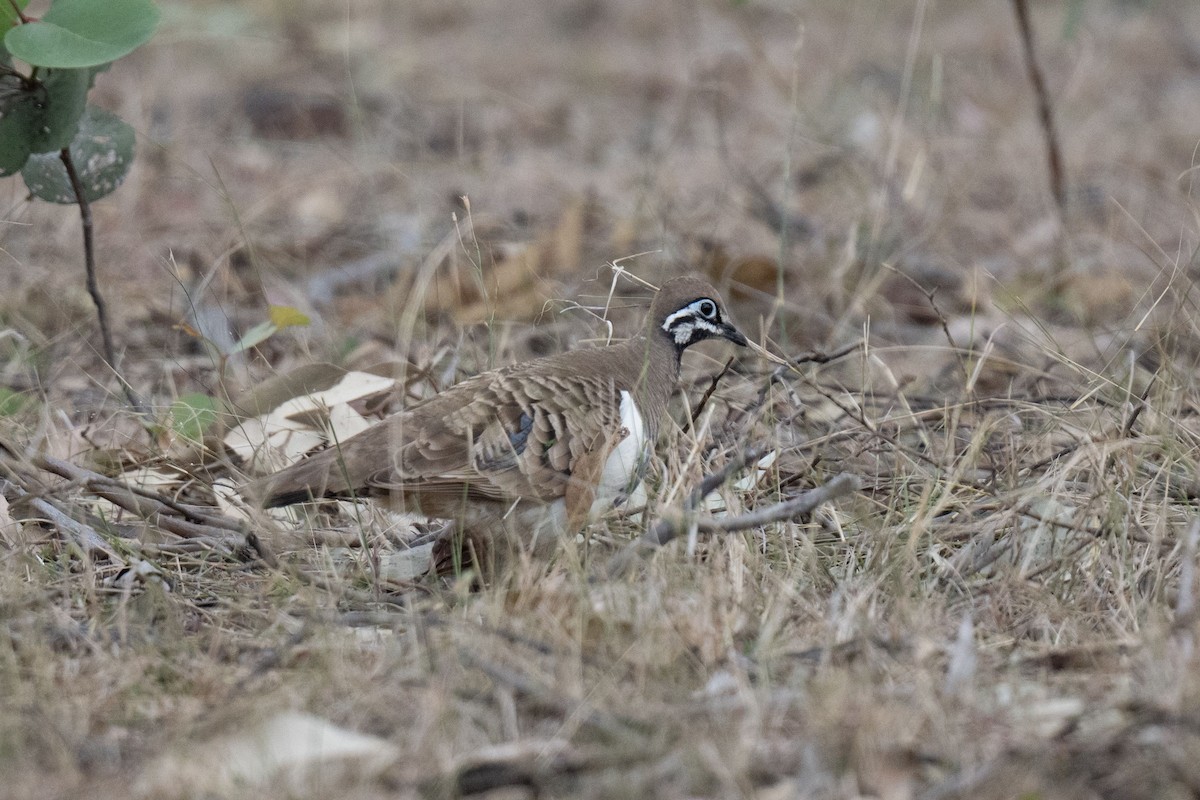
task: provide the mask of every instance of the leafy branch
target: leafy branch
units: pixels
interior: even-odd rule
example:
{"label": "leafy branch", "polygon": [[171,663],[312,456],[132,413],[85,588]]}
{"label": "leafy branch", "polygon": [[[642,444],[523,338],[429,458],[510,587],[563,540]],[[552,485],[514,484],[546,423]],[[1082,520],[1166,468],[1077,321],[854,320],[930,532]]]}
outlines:
{"label": "leafy branch", "polygon": [[[118,368],[115,347],[97,275],[90,204],[119,188],[132,165],[135,135],[131,126],[112,113],[86,103],[97,74],[150,39],[160,16],[150,0],[54,0],[43,18],[35,19],[22,13],[29,0],[0,0],[0,156],[0,178],[20,173],[32,196],[54,203],[79,205],[81,218],[87,288],[97,311],[104,357],[117,376],[129,404],[141,412],[146,407]],[[29,69],[22,72],[18,60]]]}

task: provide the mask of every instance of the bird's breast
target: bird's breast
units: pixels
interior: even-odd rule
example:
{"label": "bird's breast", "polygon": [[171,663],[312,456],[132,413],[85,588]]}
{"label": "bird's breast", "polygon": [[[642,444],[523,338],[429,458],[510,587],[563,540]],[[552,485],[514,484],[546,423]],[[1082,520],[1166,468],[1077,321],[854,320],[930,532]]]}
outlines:
{"label": "bird's breast", "polygon": [[594,517],[603,513],[614,506],[624,503],[641,482],[648,458],[651,444],[646,423],[630,392],[623,390],[620,396],[620,426],[614,436],[614,443],[605,460],[590,513]]}

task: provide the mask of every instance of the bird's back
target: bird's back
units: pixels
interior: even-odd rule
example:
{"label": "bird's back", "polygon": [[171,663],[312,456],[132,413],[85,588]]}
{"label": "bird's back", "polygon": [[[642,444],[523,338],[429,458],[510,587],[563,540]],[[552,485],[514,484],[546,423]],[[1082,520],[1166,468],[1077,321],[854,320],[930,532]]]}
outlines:
{"label": "bird's back", "polygon": [[546,502],[565,496],[574,474],[610,443],[615,431],[621,428],[622,397],[637,398],[647,440],[652,441],[667,398],[647,397],[645,358],[637,353],[645,341],[639,338],[613,346],[562,353],[484,373],[460,383],[352,437],[262,480],[257,491],[266,506],[281,506],[314,498],[390,495],[410,506],[415,495],[422,510],[434,516],[454,516],[453,509],[467,500],[503,502],[514,497]]}

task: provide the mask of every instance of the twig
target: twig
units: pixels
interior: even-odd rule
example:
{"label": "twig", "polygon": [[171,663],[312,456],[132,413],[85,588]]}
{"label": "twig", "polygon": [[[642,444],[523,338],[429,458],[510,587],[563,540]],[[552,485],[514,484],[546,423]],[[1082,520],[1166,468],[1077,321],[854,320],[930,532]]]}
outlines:
{"label": "twig", "polygon": [[9,480],[0,480],[0,492],[11,502],[24,502],[31,509],[60,530],[84,553],[103,553],[115,564],[124,566],[125,562],[94,528],[75,519],[49,500],[38,497]]}
{"label": "twig", "polygon": [[242,533],[245,529],[245,523],[233,518],[182,505],[172,499],[147,490],[132,486],[63,460],[47,456],[34,456],[30,462],[36,467],[82,485],[89,491],[127,510],[144,517],[154,514],[164,514],[170,512],[186,521],[199,525]]}
{"label": "twig", "polygon": [[[34,466],[83,485],[88,491],[132,513],[172,534],[185,538],[224,537],[231,531],[245,534],[245,525],[239,521],[217,515],[205,515],[197,521],[198,514],[188,513],[180,517],[172,502],[152,495],[148,492],[139,494],[120,482],[65,461],[43,456],[37,456],[32,459]],[[254,545],[247,539],[247,545],[254,549]]]}
{"label": "twig", "polygon": [[684,428],[685,433],[690,432],[717,388],[721,380],[728,372],[734,360],[731,356],[726,362],[720,372],[713,376],[709,385],[693,410],[690,418]]}
{"label": "twig", "polygon": [[68,147],[64,147],[60,152],[60,159],[64,165],[80,210],[82,224],[87,288],[95,306],[100,327],[105,358],[120,384],[128,402],[138,413],[146,413],[148,409],[121,372],[118,366],[105,303],[101,294],[96,277],[94,250],[92,213]]}
{"label": "twig", "polygon": [[684,502],[684,508],[689,511],[695,510],[707,495],[719,488],[734,473],[759,460],[766,454],[762,448],[748,448],[741,456],[726,463],[720,470],[705,477],[697,487],[693,489]]}
{"label": "twig", "polygon": [[[708,494],[717,489],[736,472],[757,461],[762,457],[763,451],[758,448],[748,448],[740,457],[729,461],[719,470],[703,478],[683,501],[683,508],[688,512],[693,512]],[[655,526],[611,558],[606,569],[606,574],[610,577],[616,577],[624,573],[632,564],[639,554],[646,550],[659,547],[671,537],[672,524],[661,519]]]}
{"label": "twig", "polygon": [[885,267],[908,282],[925,296],[930,307],[938,320],[944,336],[950,346],[951,350],[956,356],[965,378],[969,381],[970,375],[962,349],[955,341],[949,327],[947,319],[935,300],[936,288],[928,289],[912,276],[886,263]]}
{"label": "twig", "polygon": [[[231,533],[237,535],[243,547],[257,554],[265,562],[270,564],[275,560],[254,535],[246,533],[246,525],[240,521],[217,514],[204,514],[178,508],[174,501],[143,490],[136,491],[123,483],[62,460],[44,456],[35,456],[29,461],[33,466],[78,484],[94,495],[100,497],[158,527],[167,532],[183,538],[218,543],[229,543]],[[15,464],[7,463],[4,471],[16,480],[29,484]],[[11,459],[15,457],[10,448],[0,448]]]}
{"label": "twig", "polygon": [[1022,51],[1031,83],[1037,100],[1038,110],[1046,151],[1052,193],[1061,218],[1065,218],[1066,208],[1066,196],[1061,152],[1049,95],[1046,88],[1045,81],[1036,57],[1033,33],[1029,18],[1027,0],[1012,0],[1022,43]]}
{"label": "twig", "polygon": [[682,535],[693,525],[697,531],[710,534],[731,533],[755,528],[775,522],[790,520],[810,513],[821,504],[859,490],[863,486],[859,477],[845,473],[838,475],[826,483],[794,498],[732,517],[695,516],[694,511],[704,497],[716,488],[735,471],[748,462],[744,456],[741,461],[732,461],[719,472],[707,478],[687,498],[683,509],[666,514],[652,529],[617,553],[608,563],[606,572],[609,577],[619,577],[627,571],[637,557],[643,553],[661,547]]}
{"label": "twig", "polygon": [[239,554],[246,552],[246,540],[242,537],[229,534],[219,539],[210,537],[182,539],[164,542],[147,542],[136,540],[126,540],[125,545],[145,557],[198,553],[215,553],[237,559]]}
{"label": "twig", "polygon": [[785,521],[809,514],[820,505],[859,490],[862,482],[859,477],[843,472],[826,483],[794,498],[732,517],[717,517],[705,516],[688,519],[687,515],[677,513],[663,519],[671,526],[659,536],[656,544],[663,545],[687,531],[688,524],[695,525],[698,531],[706,533],[732,533],[759,527],[775,522]]}
{"label": "twig", "polygon": [[863,347],[864,343],[864,339],[858,339],[839,348],[838,349],[828,353],[817,351],[812,351],[804,355],[796,357],[792,360],[792,364],[797,365],[808,363],[825,364],[843,357]]}
{"label": "twig", "polygon": [[1134,435],[1133,430],[1138,419],[1147,406],[1146,401],[1152,388],[1153,388],[1159,377],[1158,373],[1154,373],[1151,377],[1126,421],[1122,426],[1119,438],[1128,438]]}
{"label": "twig", "polygon": [[[614,578],[623,575],[642,554],[660,546],[675,536],[672,532],[673,525],[671,521],[661,519],[640,537],[627,545],[610,558],[602,573],[603,577]],[[704,477],[701,481],[684,499],[681,506],[685,513],[694,512],[705,498],[719,487],[735,473],[762,458],[766,451],[760,448],[747,448],[741,455],[726,462],[719,470]]]}
{"label": "twig", "polygon": [[14,0],[7,0],[8,4],[22,24],[27,24],[34,21],[32,18],[28,17],[24,14],[21,6]]}

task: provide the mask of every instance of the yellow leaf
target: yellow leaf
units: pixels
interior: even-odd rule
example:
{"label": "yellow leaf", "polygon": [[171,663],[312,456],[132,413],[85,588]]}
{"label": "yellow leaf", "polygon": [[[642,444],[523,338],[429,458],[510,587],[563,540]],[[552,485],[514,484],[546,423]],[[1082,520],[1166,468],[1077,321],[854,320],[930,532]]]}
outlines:
{"label": "yellow leaf", "polygon": [[305,326],[309,325],[311,321],[309,317],[294,307],[273,305],[269,307],[269,317],[271,322],[279,329],[295,326]]}

